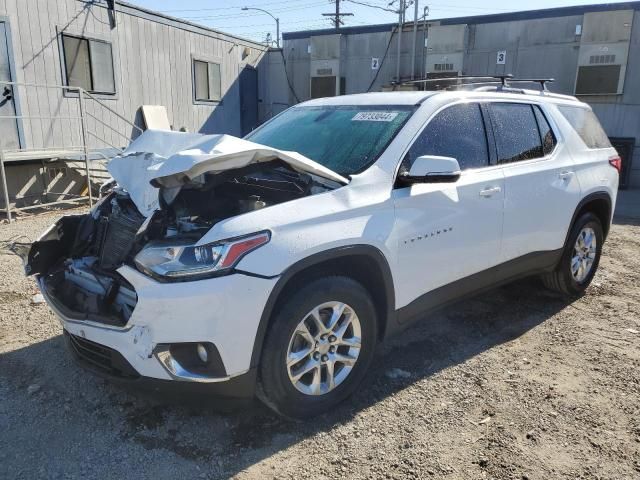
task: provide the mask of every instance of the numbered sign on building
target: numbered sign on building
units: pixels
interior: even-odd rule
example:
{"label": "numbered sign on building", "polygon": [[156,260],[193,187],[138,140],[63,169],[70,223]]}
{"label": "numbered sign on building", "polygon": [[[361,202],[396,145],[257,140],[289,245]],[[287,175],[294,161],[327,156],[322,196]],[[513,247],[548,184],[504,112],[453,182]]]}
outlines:
{"label": "numbered sign on building", "polygon": [[499,65],[504,65],[506,62],[506,54],[507,52],[503,50],[504,51],[498,51],[497,54],[497,59],[496,63]]}
{"label": "numbered sign on building", "polygon": [[371,62],[371,69],[374,70],[378,70],[379,66],[379,58],[372,57]]}

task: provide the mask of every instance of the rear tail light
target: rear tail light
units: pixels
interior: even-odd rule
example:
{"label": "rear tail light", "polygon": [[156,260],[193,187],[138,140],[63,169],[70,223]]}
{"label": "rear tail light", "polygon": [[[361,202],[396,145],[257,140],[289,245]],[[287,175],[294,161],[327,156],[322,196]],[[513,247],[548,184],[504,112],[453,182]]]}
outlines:
{"label": "rear tail light", "polygon": [[609,159],[609,164],[613,167],[620,173],[622,168],[622,161],[620,156],[614,156]]}

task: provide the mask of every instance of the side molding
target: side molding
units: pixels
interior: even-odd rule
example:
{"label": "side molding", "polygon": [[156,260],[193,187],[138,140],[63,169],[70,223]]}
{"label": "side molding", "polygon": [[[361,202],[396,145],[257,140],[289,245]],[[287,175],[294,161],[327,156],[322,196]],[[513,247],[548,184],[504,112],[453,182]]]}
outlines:
{"label": "side molding", "polygon": [[371,245],[363,244],[357,244],[331,249],[314,254],[297,262],[289,267],[281,274],[268,299],[261,317],[257,331],[250,364],[252,368],[258,365],[260,359],[264,341],[274,309],[280,296],[290,279],[295,275],[313,267],[329,261],[347,257],[365,257],[375,264],[382,274],[387,307],[386,318],[381,319],[384,323],[385,330],[390,324],[395,323],[395,292],[391,270],[384,254],[377,248]]}
{"label": "side molding", "polygon": [[561,257],[563,249],[550,251],[534,252],[498,265],[430,291],[398,310],[396,329],[391,334],[397,333],[417,321],[426,318],[428,314],[462,300],[479,294],[518,279],[553,270]]}

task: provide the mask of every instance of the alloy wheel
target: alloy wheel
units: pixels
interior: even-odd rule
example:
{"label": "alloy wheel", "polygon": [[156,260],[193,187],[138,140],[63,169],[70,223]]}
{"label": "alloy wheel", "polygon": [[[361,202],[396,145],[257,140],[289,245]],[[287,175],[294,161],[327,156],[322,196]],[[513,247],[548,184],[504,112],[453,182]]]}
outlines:
{"label": "alloy wheel", "polygon": [[305,315],[294,331],[287,350],[286,365],[289,379],[297,390],[306,395],[322,395],[330,392],[340,385],[353,370],[361,350],[361,328],[360,321],[353,308],[343,302],[331,301],[317,306]]}
{"label": "alloy wheel", "polygon": [[587,278],[590,273],[596,257],[597,249],[597,241],[594,229],[590,227],[585,227],[579,233],[574,246],[573,255],[571,259],[571,272],[573,277],[576,282],[581,283]]}

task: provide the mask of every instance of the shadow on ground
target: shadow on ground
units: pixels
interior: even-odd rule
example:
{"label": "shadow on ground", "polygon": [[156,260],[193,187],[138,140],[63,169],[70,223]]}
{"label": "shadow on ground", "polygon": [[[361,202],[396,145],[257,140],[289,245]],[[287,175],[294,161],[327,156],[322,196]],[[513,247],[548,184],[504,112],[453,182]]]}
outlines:
{"label": "shadow on ground", "polygon": [[[39,409],[57,409],[64,418],[64,425],[85,425],[74,430],[75,439],[85,445],[90,458],[94,449],[100,448],[100,436],[112,438],[107,442],[121,442],[129,451],[141,447],[148,451],[172,452],[181,461],[194,462],[222,477],[230,476],[287,447],[351,419],[358,413],[419,381],[453,365],[459,364],[497,345],[514,340],[543,322],[568,305],[568,301],[547,291],[535,280],[527,280],[500,288],[460,303],[432,316],[380,347],[370,372],[361,389],[334,412],[307,423],[295,423],[281,419],[257,402],[225,414],[205,403],[192,399],[180,403],[154,400],[124,390],[84,372],[71,361],[61,336],[0,355],[0,379],[10,390],[25,392],[32,383],[39,382],[43,387],[38,402],[28,401],[23,405],[29,417],[41,415]],[[43,432],[60,427],[56,416],[43,416],[39,427]],[[33,444],[38,444],[38,432],[34,432]],[[388,375],[399,368],[403,375]],[[133,456],[120,461],[134,462]]]}

